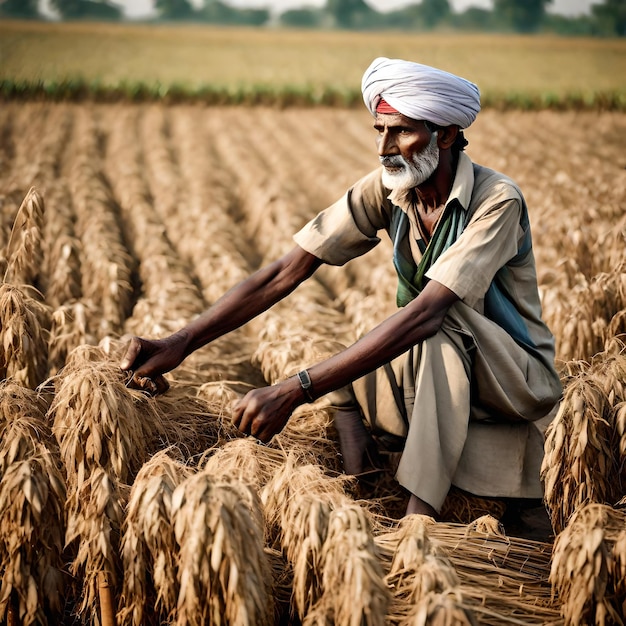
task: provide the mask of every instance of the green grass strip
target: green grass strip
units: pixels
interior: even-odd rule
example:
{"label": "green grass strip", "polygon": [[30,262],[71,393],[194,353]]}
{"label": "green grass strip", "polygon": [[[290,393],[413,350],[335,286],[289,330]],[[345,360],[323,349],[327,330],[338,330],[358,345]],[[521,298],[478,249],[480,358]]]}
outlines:
{"label": "green grass strip", "polygon": [[[123,82],[113,85],[91,82],[81,79],[30,81],[0,79],[0,101],[98,102],[102,103],[123,102],[137,103],[160,102],[167,104],[188,103],[199,103],[207,105],[228,105],[292,107],[326,106],[344,108],[362,107],[361,91],[354,89],[321,88],[292,86],[284,87],[271,87],[260,85],[247,85],[236,87],[226,87],[207,85],[192,88],[179,84],[164,85],[159,83]],[[523,92],[499,93],[487,91],[481,95],[482,107],[500,110],[518,110],[527,111],[550,110],[568,111],[576,110],[611,111],[626,111],[626,90],[608,90],[604,91],[557,94],[553,92],[536,94]]]}

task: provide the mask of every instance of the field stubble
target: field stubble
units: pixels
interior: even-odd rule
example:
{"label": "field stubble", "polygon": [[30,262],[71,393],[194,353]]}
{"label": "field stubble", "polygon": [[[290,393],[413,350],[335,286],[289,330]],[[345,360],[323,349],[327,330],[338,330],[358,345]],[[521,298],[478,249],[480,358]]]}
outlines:
{"label": "field stubble", "polygon": [[[546,439],[546,501],[555,532],[584,533],[584,519],[594,527],[589,563],[603,554],[606,585],[585,597],[562,578],[570,560],[563,540],[550,573],[551,544],[504,536],[492,517],[468,526],[452,515],[446,523],[399,528],[391,518],[402,507],[404,496],[383,476],[377,494],[361,492],[341,475],[330,407],[321,402],[298,410],[298,415],[267,448],[240,437],[229,423],[229,402],[250,387],[285,378],[353,341],[394,310],[396,285],[387,242],[343,268],[323,268],[286,300],[243,328],[196,352],[169,376],[172,391],[156,400],[129,389],[116,367],[125,333],[159,337],[183,325],[249,272],[291,249],[291,234],[377,164],[371,118],[363,110],[228,108],[10,103],[0,108],[0,246],[6,248],[18,208],[32,185],[40,192],[29,196],[30,236],[8,248],[2,298],[11,298],[13,317],[2,318],[3,363],[14,384],[39,388],[36,411],[42,427],[55,482],[47,487],[41,472],[28,477],[29,493],[49,493],[48,506],[18,499],[17,504],[63,532],[68,542],[63,555],[58,537],[48,580],[32,560],[31,543],[42,538],[9,535],[20,512],[9,508],[0,521],[1,567],[14,573],[3,581],[0,611],[16,610],[27,624],[59,605],[60,576],[67,582],[65,601],[86,621],[98,619],[98,572],[107,572],[121,623],[151,623],[168,615],[182,625],[212,612],[230,615],[228,623],[327,622],[354,609],[336,589],[349,588],[371,623],[418,623],[444,612],[468,623],[565,623],[577,611],[599,621],[623,600],[624,539],[600,523],[607,513],[578,514],[574,530],[567,520],[590,503],[614,506],[623,494],[626,436],[621,334],[625,331],[624,221],[626,190],[626,115],[617,113],[483,112],[467,133],[471,158],[506,173],[519,183],[528,201],[545,316],[556,335],[559,364],[568,393]],[[9,429],[11,408],[0,414],[0,448],[13,463],[42,457],[26,427]],[[0,496],[8,501],[20,485],[13,472],[2,470]],[[236,552],[246,525],[254,528],[245,545],[256,561],[249,568]],[[31,398],[4,384],[0,402],[30,404]],[[160,465],[144,465],[157,454],[168,454]],[[58,501],[66,492],[66,519],[60,514]],[[131,564],[136,551],[148,576]],[[146,481],[145,503],[137,481]]]}

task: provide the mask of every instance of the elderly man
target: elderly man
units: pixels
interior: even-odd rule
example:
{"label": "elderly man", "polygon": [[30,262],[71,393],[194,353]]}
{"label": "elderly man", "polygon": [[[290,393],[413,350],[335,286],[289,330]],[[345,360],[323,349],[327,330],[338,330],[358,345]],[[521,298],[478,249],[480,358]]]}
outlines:
{"label": "elderly man", "polygon": [[365,72],[362,83],[363,99],[375,119],[381,167],[359,181],[338,201],[316,217],[293,237],[297,246],[284,257],[257,272],[224,295],[213,307],[180,331],[162,340],[133,339],[120,366],[136,376],[164,381],[160,375],[178,366],[189,353],[243,324],[284,298],[325,263],[339,266],[371,249],[379,242],[378,232],[385,229],[393,242],[393,261],[398,274],[397,312],[345,350],[277,384],[249,392],[235,407],[233,421],[241,431],[266,441],[282,429],[296,407],[332,392],[338,409],[335,418],[347,472],[364,471],[373,442],[399,442],[403,450],[395,478],[411,493],[406,513],[437,514],[452,484],[477,495],[516,498],[539,498],[543,494],[538,474],[543,452],[543,438],[537,421],[547,415],[559,400],[562,386],[553,366],[555,340],[542,320],[527,208],[520,189],[506,176],[473,163],[463,151],[467,143],[463,134],[480,110],[479,88],[463,78],[424,65],[396,59],[377,58]]}

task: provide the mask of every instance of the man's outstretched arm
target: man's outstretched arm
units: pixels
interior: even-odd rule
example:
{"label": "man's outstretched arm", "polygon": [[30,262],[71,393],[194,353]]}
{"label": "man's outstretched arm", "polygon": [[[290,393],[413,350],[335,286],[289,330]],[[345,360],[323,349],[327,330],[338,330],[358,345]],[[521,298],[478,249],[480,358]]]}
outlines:
{"label": "man's outstretched arm", "polygon": [[122,370],[133,371],[133,380],[150,379],[159,380],[163,374],[175,368],[194,351],[227,333],[243,325],[291,293],[298,285],[311,276],[323,262],[297,246],[278,260],[259,270],[224,294],[211,308],[180,330],[164,339],[150,340],[137,337],[133,337],[120,364]]}
{"label": "man's outstretched arm", "polygon": [[[308,371],[316,398],[340,388],[385,364],[438,331],[449,308],[459,297],[437,281],[431,280],[416,299],[380,324],[354,344],[337,354],[311,367]],[[235,407],[232,420],[240,430],[266,442],[284,427],[294,409],[306,401],[299,379],[292,377],[274,385],[249,392]]]}

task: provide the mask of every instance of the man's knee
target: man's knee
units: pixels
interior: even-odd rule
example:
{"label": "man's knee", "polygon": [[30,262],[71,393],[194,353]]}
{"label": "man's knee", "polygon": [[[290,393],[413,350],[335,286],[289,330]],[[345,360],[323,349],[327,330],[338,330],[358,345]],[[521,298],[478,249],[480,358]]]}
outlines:
{"label": "man's knee", "polygon": [[348,385],[326,395],[326,398],[330,405],[330,406],[339,410],[357,408],[358,404],[352,385]]}

